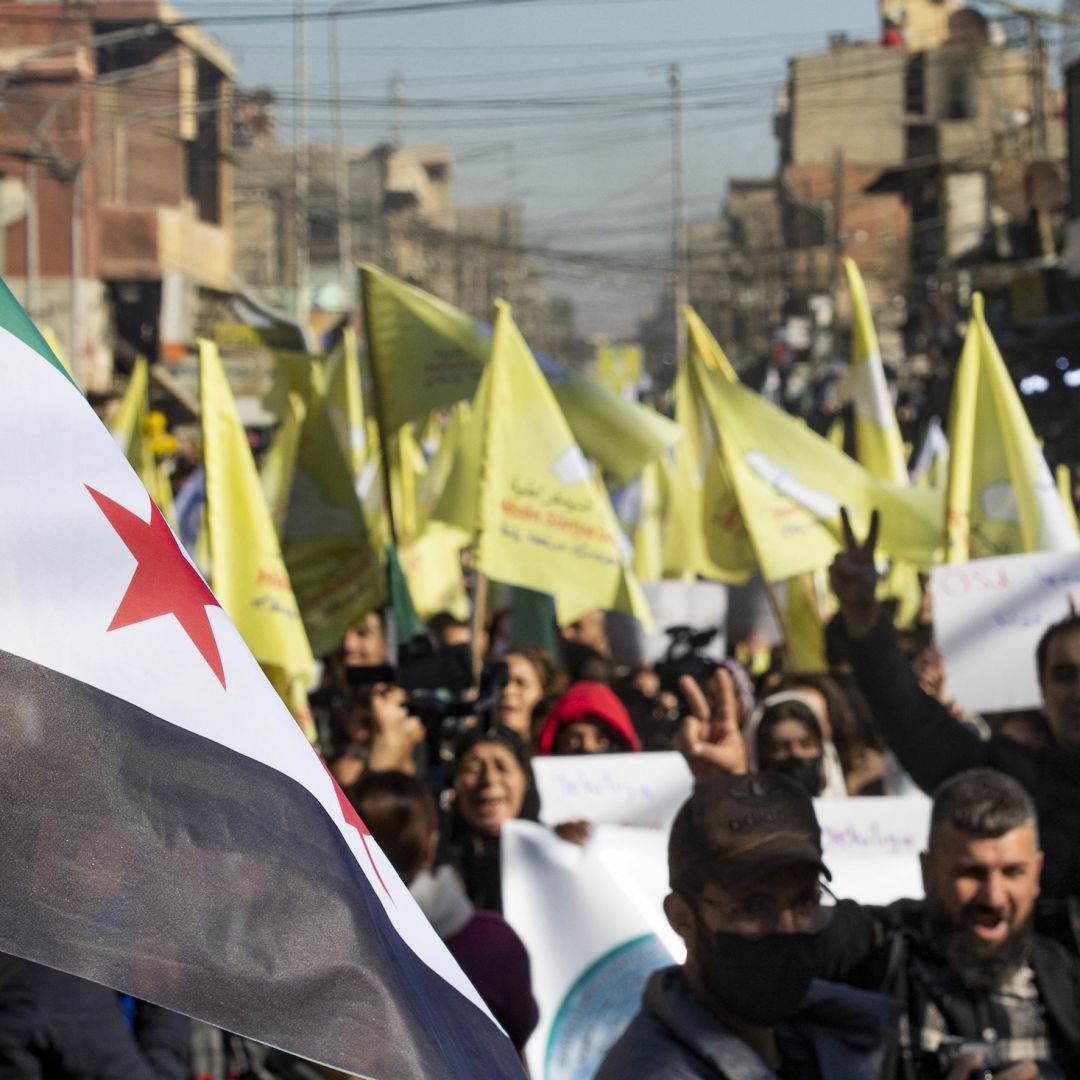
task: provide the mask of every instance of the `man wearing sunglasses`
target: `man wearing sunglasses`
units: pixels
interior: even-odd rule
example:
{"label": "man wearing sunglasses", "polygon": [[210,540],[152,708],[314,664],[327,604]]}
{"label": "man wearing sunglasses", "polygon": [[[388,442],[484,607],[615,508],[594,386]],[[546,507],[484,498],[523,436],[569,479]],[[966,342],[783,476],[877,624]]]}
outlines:
{"label": "man wearing sunglasses", "polygon": [[779,774],[721,775],[700,781],[673,823],[668,852],[671,893],[665,900],[666,917],[687,946],[686,963],[654,973],[646,987],[641,1010],[606,1057],[596,1080],[619,1080],[630,1076],[688,1080],[723,1078],[727,1080],[817,1080],[835,1076],[855,1080],[880,1076],[886,1047],[894,1032],[899,1007],[879,994],[816,980],[821,934],[827,920],[820,831],[811,799],[797,783]]}

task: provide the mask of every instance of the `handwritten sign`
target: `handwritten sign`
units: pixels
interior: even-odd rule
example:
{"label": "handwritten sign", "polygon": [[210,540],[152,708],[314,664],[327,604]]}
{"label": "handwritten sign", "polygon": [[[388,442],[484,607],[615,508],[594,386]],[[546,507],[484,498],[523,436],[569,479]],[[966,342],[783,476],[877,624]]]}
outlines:
{"label": "handwritten sign", "polygon": [[815,800],[815,809],[822,832],[823,860],[832,874],[830,887],[836,896],[870,904],[887,904],[899,898],[917,898],[923,895],[919,853],[925,850],[928,838],[931,802],[924,794],[916,794],[899,797],[882,797],[823,799]]}
{"label": "handwritten sign", "polygon": [[584,820],[597,824],[632,826],[667,830],[679,808],[692,792],[693,780],[684,758],[675,752],[543,757],[534,759],[533,766],[541,802],[541,821],[551,826],[568,821]]}
{"label": "handwritten sign", "polygon": [[1069,615],[1070,595],[1080,606],[1080,552],[1049,552],[976,560],[968,563],[934,568],[931,575],[935,630],[939,647],[945,659],[949,693],[966,709],[989,712],[1038,707],[1041,703],[1034,653],[1039,639],[1048,627]]}

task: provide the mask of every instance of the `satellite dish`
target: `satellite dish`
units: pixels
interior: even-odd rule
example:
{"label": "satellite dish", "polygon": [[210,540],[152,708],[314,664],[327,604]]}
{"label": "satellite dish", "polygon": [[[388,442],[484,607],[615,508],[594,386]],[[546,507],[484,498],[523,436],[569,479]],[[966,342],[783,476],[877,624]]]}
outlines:
{"label": "satellite dish", "polygon": [[19,177],[0,177],[0,227],[5,227],[21,220],[26,216],[28,205],[28,192],[25,184]]}
{"label": "satellite dish", "polygon": [[1055,163],[1047,160],[1040,160],[1032,162],[1004,161],[994,169],[992,180],[992,193],[994,201],[1013,218],[1025,218],[1034,211],[1052,210],[1064,206],[1067,201],[1067,185],[1060,169]]}
{"label": "satellite dish", "polygon": [[999,205],[1013,218],[1026,217],[1030,210],[1025,181],[1026,166],[1023,162],[1012,160],[1003,160],[992,171],[992,195],[995,202]]}
{"label": "satellite dish", "polygon": [[948,17],[949,43],[962,46],[974,48],[986,46],[990,39],[989,25],[985,17],[978,12],[968,8],[961,8]]}
{"label": "satellite dish", "polygon": [[1067,201],[1067,191],[1065,179],[1057,165],[1049,161],[1043,160],[1030,163],[1025,170],[1025,189],[1028,203],[1033,210],[1050,210],[1064,206]]}

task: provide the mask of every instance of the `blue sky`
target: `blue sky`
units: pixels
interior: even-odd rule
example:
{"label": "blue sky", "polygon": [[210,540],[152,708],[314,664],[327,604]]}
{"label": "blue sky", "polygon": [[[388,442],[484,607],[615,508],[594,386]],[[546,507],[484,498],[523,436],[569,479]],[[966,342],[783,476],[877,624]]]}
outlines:
{"label": "blue sky", "polygon": [[[634,272],[611,274],[569,266],[549,281],[550,289],[579,297],[583,329],[624,334],[651,305],[664,279],[648,267],[670,251],[671,155],[668,64],[679,62],[684,85],[686,194],[692,221],[716,215],[731,175],[771,173],[777,153],[771,130],[776,90],[784,81],[788,55],[824,48],[830,32],[845,31],[855,38],[877,36],[876,0],[622,0],[539,0],[501,9],[490,7],[440,13],[338,20],[345,138],[362,146],[389,139],[396,114],[403,140],[448,142],[455,154],[455,199],[463,203],[517,198],[525,203],[527,242],[562,251],[620,253],[633,263]],[[234,51],[241,86],[270,85],[281,95],[279,137],[289,142],[293,84],[291,23],[266,26],[206,26]],[[327,23],[310,18],[306,30],[310,132],[328,139],[330,86]],[[230,0],[227,12],[292,11],[289,0]],[[191,0],[181,9],[192,16],[221,14],[221,5]],[[403,103],[396,113],[389,105],[389,82],[397,76]],[[306,0],[308,11],[326,11],[328,4]]]}

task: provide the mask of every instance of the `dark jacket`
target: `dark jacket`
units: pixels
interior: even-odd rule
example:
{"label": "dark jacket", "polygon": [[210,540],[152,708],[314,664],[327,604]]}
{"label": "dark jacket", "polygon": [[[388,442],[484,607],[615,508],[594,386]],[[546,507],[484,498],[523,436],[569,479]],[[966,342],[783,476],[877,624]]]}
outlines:
{"label": "dark jacket", "polygon": [[[934,1075],[933,1068],[919,1058],[919,1047],[905,1044],[917,1041],[930,1003],[950,1021],[950,1035],[979,1041],[984,1034],[979,992],[932,978],[932,973],[944,966],[927,932],[925,903],[904,900],[881,909],[841,900],[821,937],[822,977],[897,998],[903,1007],[902,1026],[911,1034],[891,1049],[883,1076],[907,1079]],[[1036,912],[1031,959],[1037,989],[1045,1013],[1053,1059],[1066,1077],[1080,1076],[1080,903],[1069,901],[1040,904]]]}
{"label": "dark jacket", "polygon": [[[687,985],[679,966],[653,973],[645,989],[641,1010],[605,1057],[595,1080],[614,1080],[662,1078],[666,1080],[775,1080],[776,1075],[751,1048],[726,1029],[718,1018],[699,1002]],[[886,1045],[895,1027],[897,1006],[883,996],[815,980],[798,1015],[776,1031],[785,1061],[785,1080],[812,1078],[855,1080],[879,1080]],[[812,1062],[803,1070],[795,1063],[800,1059]]]}
{"label": "dark jacket", "polygon": [[1067,754],[1052,742],[1037,752],[1007,737],[997,735],[986,741],[953,717],[943,705],[922,691],[908,662],[897,647],[892,626],[883,618],[864,639],[850,641],[850,657],[858,683],[868,702],[885,741],[920,788],[929,793],[945,780],[972,767],[992,767],[1013,776],[1028,790],[1037,806],[1041,844],[1046,857],[1041,883],[1044,896],[1061,897],[1080,893],[1080,758]]}
{"label": "dark jacket", "polygon": [[102,986],[0,953],[0,1080],[189,1080],[190,1021],[179,1015],[139,1001],[129,1027],[117,993]]}

